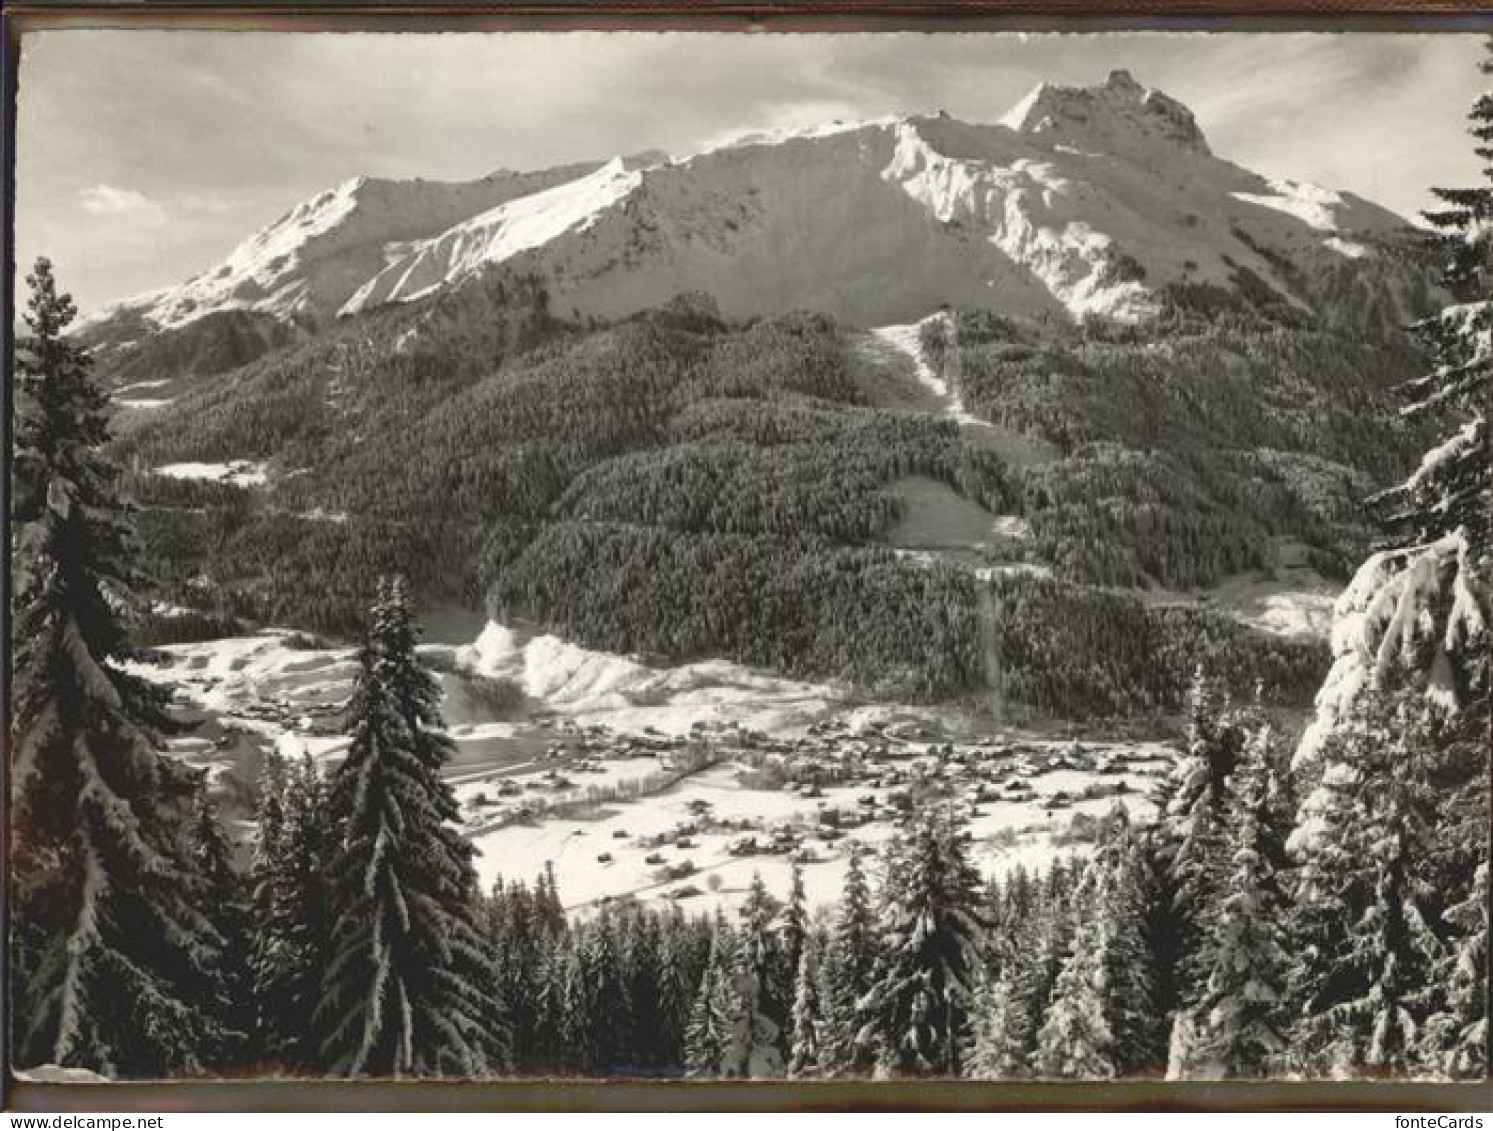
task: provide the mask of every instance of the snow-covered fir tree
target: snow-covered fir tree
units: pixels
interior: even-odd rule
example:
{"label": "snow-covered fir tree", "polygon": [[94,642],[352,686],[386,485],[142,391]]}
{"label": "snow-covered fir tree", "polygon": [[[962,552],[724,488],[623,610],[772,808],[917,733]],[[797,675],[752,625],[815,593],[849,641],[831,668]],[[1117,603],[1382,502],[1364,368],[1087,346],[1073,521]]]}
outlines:
{"label": "snow-covered fir tree", "polygon": [[774,989],[779,1020],[785,1031],[792,1032],[792,1008],[795,997],[796,980],[809,929],[809,916],[801,864],[794,863],[791,871],[789,896],[780,913],[777,946],[779,958],[777,984]]}
{"label": "snow-covered fir tree", "polygon": [[542,996],[547,980],[536,976],[546,955],[556,952],[561,941],[552,935],[538,908],[541,892],[520,881],[505,882],[500,876],[479,906],[479,926],[494,956],[494,983],[498,998],[504,1003],[513,1050],[513,1069],[519,1074],[551,1064],[554,1013],[547,1012]]}
{"label": "snow-covered fir tree", "polygon": [[1155,1004],[1154,979],[1155,955],[1147,931],[1149,901],[1155,896],[1147,881],[1145,853],[1122,806],[1110,813],[1093,858],[1085,865],[1070,907],[1076,922],[1047,1000],[1032,1003],[1029,995],[1018,995],[1016,1006],[1004,1023],[1004,1034],[988,1057],[1009,1060],[1020,1052],[1014,1026],[1036,1012],[1039,1023],[1031,1056],[1032,1067],[1042,1076],[1120,1076],[1155,1071],[1162,1063],[1163,1020]]}
{"label": "snow-covered fir tree", "polygon": [[553,862],[547,860],[542,874],[536,884],[536,909],[540,924],[551,933],[561,933],[568,925],[559,893]]}
{"label": "snow-covered fir tree", "polygon": [[1158,1009],[1155,988],[1156,953],[1149,932],[1151,904],[1157,897],[1143,847],[1123,806],[1118,806],[1109,814],[1091,866],[1098,880],[1091,914],[1104,919],[1108,928],[1101,960],[1105,967],[1106,1021],[1116,1043],[1115,1070],[1121,1076],[1153,1071],[1162,1065],[1166,1040],[1164,1020]]}
{"label": "snow-covered fir tree", "polygon": [[[1109,967],[1104,958],[1110,946],[1111,926],[1100,913],[1081,914],[1070,951],[1063,962],[1041,1023],[1032,1060],[1037,1075],[1046,1078],[1106,1079],[1118,1073],[1118,1047],[1108,1021],[1110,996]],[[1098,878],[1089,871],[1077,895],[1080,905],[1092,908],[1098,897]]]}
{"label": "snow-covered fir tree", "polygon": [[657,918],[640,915],[634,907],[622,916],[619,944],[619,975],[628,1012],[626,1041],[629,1056],[621,1062],[630,1065],[633,1074],[650,1074],[660,1067],[661,1016],[659,1009],[661,999],[660,962],[661,933]]}
{"label": "snow-covered fir tree", "polygon": [[175,729],[166,709],[169,694],[119,665],[130,653],[126,621],[141,589],[130,509],[121,498],[118,471],[100,451],[109,438],[105,395],[91,377],[89,356],[65,336],[76,307],[58,288],[49,261],[39,258],[27,281],[31,291],[15,356],[12,483],[11,726],[13,735],[10,892],[11,1063],[20,1066],[51,1062],[117,1076],[162,1076],[200,1073],[223,1044],[225,1020],[211,1006],[221,1000],[222,937],[200,904],[201,881],[194,871],[188,833],[196,775],[160,751],[163,734]]}
{"label": "snow-covered fir tree", "polygon": [[321,999],[329,954],[331,925],[328,862],[334,837],[326,819],[327,785],[324,776],[308,755],[292,766],[275,751],[267,754],[261,775],[257,822],[259,832],[252,869],[254,930],[249,957],[255,1018],[252,1031],[252,1059],[272,1071],[316,1072],[323,1061],[311,1020]]}
{"label": "snow-covered fir tree", "polygon": [[949,813],[935,810],[923,815],[888,864],[881,904],[883,923],[877,960],[868,990],[856,1007],[862,1023],[856,1039],[862,1049],[874,1051],[877,1075],[890,1077],[915,1075],[956,1076],[962,1072],[973,993],[979,968],[984,926],[980,914],[980,877],[967,858],[967,833]]}
{"label": "snow-covered fir tree", "polygon": [[975,1078],[998,1080],[1024,1077],[1031,1074],[1031,1050],[1030,1035],[1035,1027],[1014,966],[1008,966],[996,974],[987,974],[977,992],[972,1021],[972,1045],[967,1070]]}
{"label": "snow-covered fir tree", "polygon": [[685,1040],[700,974],[692,953],[693,942],[682,914],[676,905],[666,923],[659,944],[658,1003],[656,1013],[658,1056],[658,1068],[668,1071],[684,1065],[686,1060]]}
{"label": "snow-covered fir tree", "polygon": [[591,993],[591,982],[587,976],[586,965],[579,947],[572,943],[550,959],[549,973],[554,991],[549,997],[555,1006],[550,1013],[558,1038],[554,1069],[564,1074],[593,1075],[597,1073],[599,1060],[594,1039],[593,1019],[598,1006]]}
{"label": "snow-covered fir tree", "polygon": [[787,1073],[790,1077],[799,1078],[817,1076],[821,1069],[821,1032],[823,1028],[823,1006],[822,997],[823,975],[821,956],[823,941],[815,936],[808,936],[800,948],[792,1000],[790,1052]]}
{"label": "snow-covered fir tree", "polygon": [[1466,898],[1452,905],[1444,917],[1456,932],[1436,976],[1445,993],[1445,999],[1424,1025],[1422,1046],[1424,1055],[1444,1074],[1455,1079],[1478,1080],[1487,1076],[1489,1035],[1487,1015],[1488,995],[1488,937],[1489,865],[1486,860],[1477,866]]}
{"label": "snow-covered fir tree", "polygon": [[1005,1012],[1002,1058],[1021,1057],[1024,1072],[1030,1070],[1038,1033],[1055,985],[1071,946],[1078,912],[1074,904],[1074,874],[1079,865],[1054,860],[1039,883],[1032,884],[1030,912],[1025,919],[1011,919],[1012,937],[1009,960],[1001,971],[1013,990],[1013,1002]]}
{"label": "snow-covered fir tree", "polygon": [[191,852],[201,887],[200,904],[226,945],[219,949],[213,986],[220,998],[207,1007],[224,1020],[218,1035],[221,1044],[210,1053],[210,1063],[220,1068],[233,1068],[241,1063],[254,1026],[251,968],[242,941],[252,936],[252,921],[248,905],[249,885],[233,864],[233,848],[203,778],[198,784],[191,830]]}
{"label": "snow-covered fir tree", "polygon": [[[1335,607],[1332,668],[1318,696],[1316,713],[1297,750],[1294,765],[1304,796],[1289,846],[1300,863],[1299,910],[1302,962],[1293,986],[1304,1010],[1297,1043],[1310,1071],[1414,1073],[1446,1069],[1447,1018],[1458,964],[1451,955],[1469,941],[1459,930],[1458,900],[1488,855],[1487,736],[1489,732],[1490,596],[1493,586],[1489,523],[1493,510],[1493,468],[1487,422],[1493,354],[1493,166],[1485,166],[1483,183],[1471,188],[1436,190],[1446,207],[1428,216],[1437,229],[1452,303],[1414,328],[1434,356],[1431,371],[1405,386],[1404,416],[1434,424],[1443,435],[1408,478],[1372,500],[1385,537],[1382,546],[1360,569]],[[1479,156],[1493,159],[1493,95],[1483,94],[1470,113]],[[1485,991],[1461,1025],[1464,1030],[1486,1015]]]}
{"label": "snow-covered fir tree", "polygon": [[[1493,190],[1493,92],[1483,92],[1468,113],[1475,154],[1484,161],[1484,183],[1472,188],[1432,190],[1446,207],[1427,213],[1447,257],[1442,279],[1456,302],[1415,327],[1436,358],[1433,370],[1404,386],[1404,415],[1445,421],[1444,442],[1429,451],[1409,478],[1375,498],[1392,545],[1399,547],[1430,547],[1449,537],[1458,544],[1447,548],[1462,556],[1453,588],[1468,590],[1455,595],[1447,632],[1457,633],[1456,617],[1473,614],[1478,623],[1461,626],[1487,633],[1487,609],[1488,557],[1493,544],[1493,456],[1487,425],[1489,398],[1493,391]],[[1463,651],[1478,640],[1450,637],[1445,643],[1448,660],[1463,660],[1446,690],[1455,695],[1486,690],[1489,660]],[[1493,73],[1493,45],[1490,41],[1482,72]],[[1479,603],[1481,610],[1457,609],[1457,602]]]}
{"label": "snow-covered fir tree", "polygon": [[1171,913],[1164,931],[1170,938],[1175,966],[1167,973],[1178,1008],[1191,1008],[1200,993],[1205,975],[1199,964],[1203,941],[1211,929],[1209,918],[1217,904],[1227,866],[1227,827],[1230,778],[1244,743],[1246,733],[1213,679],[1200,669],[1195,675],[1188,697],[1189,721],[1186,752],[1176,765],[1168,805],[1160,816],[1159,840],[1164,844],[1161,869],[1162,891],[1171,901]]}
{"label": "snow-covered fir tree", "polygon": [[779,908],[766,889],[759,874],[755,874],[740,913],[742,921],[730,974],[733,1006],[728,1045],[722,1062],[723,1075],[747,1078],[777,1077],[785,1073],[785,1033],[775,1018],[777,1005],[772,996],[782,959],[773,925]]}
{"label": "snow-covered fir tree", "polygon": [[585,1000],[589,1004],[588,1035],[594,1054],[593,1071],[605,1074],[624,1074],[638,1071],[638,1060],[633,1023],[634,1008],[628,978],[623,969],[618,917],[608,909],[586,925],[580,936],[582,970],[586,985]]}
{"label": "snow-covered fir tree", "polygon": [[823,961],[823,1021],[820,1037],[820,1068],[825,1075],[844,1075],[868,1071],[871,1065],[856,1040],[861,1024],[856,1012],[858,1004],[869,988],[877,954],[875,913],[865,869],[865,848],[856,840],[849,844],[847,869],[837,914],[830,928]]}
{"label": "snow-covered fir tree", "polygon": [[691,1010],[685,1036],[685,1067],[688,1075],[697,1078],[709,1078],[727,1075],[731,1068],[736,1038],[736,1018],[739,1011],[735,974],[737,945],[733,928],[717,913],[712,930],[709,954]]}
{"label": "snow-covered fir tree", "polygon": [[[1449,711],[1489,718],[1490,603],[1493,599],[1493,555],[1489,526],[1493,512],[1493,461],[1487,423],[1493,353],[1493,168],[1485,168],[1484,183],[1470,188],[1434,190],[1448,207],[1429,214],[1445,259],[1444,281],[1455,301],[1413,328],[1434,355],[1432,370],[1404,386],[1404,417],[1435,422],[1443,437],[1408,478],[1372,500],[1385,535],[1383,547],[1364,563],[1336,605],[1333,638],[1334,665],[1318,697],[1316,716],[1297,750],[1296,766],[1312,786],[1327,770],[1323,748],[1335,727],[1350,719],[1359,697],[1407,687],[1423,693]],[[1493,95],[1480,95],[1470,114],[1478,154],[1487,159],[1493,116]],[[1303,848],[1313,834],[1317,795],[1308,793],[1295,842]]]}
{"label": "snow-covered fir tree", "polygon": [[1435,990],[1435,975],[1442,946],[1433,925],[1437,892],[1426,876],[1442,796],[1431,783],[1430,765],[1441,756],[1436,737],[1436,708],[1412,691],[1361,699],[1350,721],[1337,728],[1327,749],[1333,769],[1323,782],[1324,803],[1317,813],[1322,825],[1299,872],[1297,896],[1299,961],[1292,990],[1300,1011],[1292,1045],[1301,1070],[1321,1074],[1408,1075],[1427,1070],[1418,1038]]}
{"label": "snow-covered fir tree", "polygon": [[248,962],[253,1014],[251,1026],[251,1057],[258,1062],[265,1062],[266,1030],[270,1027],[266,1003],[266,989],[275,966],[273,957],[275,932],[271,929],[273,913],[279,902],[275,884],[283,855],[284,815],[283,804],[287,772],[286,761],[277,750],[266,752],[257,783],[258,795],[255,811],[256,836],[249,877],[251,913],[255,929],[250,936]]}
{"label": "snow-covered fir tree", "polygon": [[1230,867],[1212,929],[1205,942],[1200,964],[1207,980],[1193,1017],[1192,1047],[1182,1068],[1187,1074],[1232,1077],[1257,1077],[1269,1075],[1288,1045],[1287,983],[1291,961],[1287,951],[1288,908],[1273,861],[1279,854],[1279,839],[1271,830],[1272,737],[1269,727],[1261,727],[1251,737],[1233,777],[1229,832]]}
{"label": "snow-covered fir tree", "polygon": [[332,778],[329,809],[340,838],[331,866],[335,904],[332,955],[318,1016],[328,1068],[337,1074],[480,1076],[505,1068],[506,1031],[492,991],[491,959],[473,925],[474,887],[470,848],[457,831],[458,810],[451,788],[439,775],[450,744],[439,732],[438,689],[415,655],[412,620],[402,584],[384,584],[375,604],[349,711],[350,747]]}

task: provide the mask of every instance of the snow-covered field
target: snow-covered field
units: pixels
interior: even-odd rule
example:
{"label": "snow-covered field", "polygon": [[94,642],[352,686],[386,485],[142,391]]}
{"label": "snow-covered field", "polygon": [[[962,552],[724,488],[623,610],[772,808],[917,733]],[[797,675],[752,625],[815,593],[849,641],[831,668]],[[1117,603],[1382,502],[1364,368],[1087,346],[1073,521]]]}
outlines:
{"label": "snow-covered field", "polygon": [[260,486],[268,481],[266,464],[245,460],[233,460],[226,462],[183,462],[156,467],[153,473],[171,478],[214,481],[237,486]]}
{"label": "snow-covered field", "polygon": [[[501,877],[529,879],[551,861],[567,908],[584,911],[608,899],[630,897],[645,901],[676,901],[693,910],[736,906],[756,873],[776,896],[787,897],[794,863],[800,864],[810,905],[834,902],[842,888],[850,840],[875,848],[898,836],[904,819],[896,801],[911,794],[912,786],[872,786],[880,767],[873,767],[862,780],[808,790],[754,787],[750,767],[732,760],[709,768],[660,794],[636,800],[598,805],[580,815],[512,823],[477,836],[478,868],[485,883]],[[1027,789],[974,804],[969,828],[974,840],[973,859],[984,872],[1001,874],[1018,864],[1035,867],[1058,855],[1087,852],[1091,844],[1083,838],[1084,819],[1101,817],[1122,801],[1135,819],[1149,820],[1154,811],[1145,794],[1170,757],[1161,744],[1133,743],[1094,747],[1123,765],[1122,773],[1098,774],[1091,770],[1043,770],[1041,759],[1060,756],[1063,744],[1035,744],[1039,762],[1028,770],[1009,766],[1016,758],[990,754],[980,768],[1025,784]],[[954,778],[952,788],[962,797],[979,778],[974,768]],[[1122,793],[1085,798],[1078,795],[1101,784]],[[900,760],[885,764],[913,781],[916,774],[896,770]]]}
{"label": "snow-covered field", "polygon": [[1294,639],[1327,641],[1330,635],[1334,605],[1341,588],[1323,579],[1312,570],[1289,570],[1247,573],[1225,578],[1212,588],[1186,593],[1180,593],[1159,589],[1144,591],[1145,599],[1154,604],[1197,604],[1215,609],[1263,632]]}
{"label": "snow-covered field", "polygon": [[583,648],[547,634],[530,635],[490,622],[472,645],[455,650],[455,664],[486,676],[513,680],[531,699],[580,722],[601,722],[617,730],[637,732],[649,727],[671,734],[686,734],[693,724],[743,722],[768,732],[800,726],[821,717],[843,699],[841,693],[826,686],[787,680],[729,662],[713,660],[665,668],[652,667],[627,657]]}
{"label": "snow-covered field", "polygon": [[921,341],[925,327],[946,327],[949,318],[940,311],[916,323],[875,327],[852,339],[852,360],[861,362],[861,375],[864,380],[867,368],[878,372],[865,382],[868,399],[879,407],[927,413],[956,421],[965,440],[976,447],[993,451],[1010,465],[1023,468],[1055,459],[1058,452],[1045,442],[984,419],[969,411],[957,394],[930,366]]}
{"label": "snow-covered field", "polygon": [[116,397],[113,402],[120,407],[141,411],[153,410],[165,407],[173,403],[173,398],[126,398]]}
{"label": "snow-covered field", "polygon": [[[801,861],[811,901],[829,902],[839,893],[850,838],[875,847],[896,835],[908,811],[930,804],[957,804],[968,815],[981,867],[996,871],[1087,848],[1085,823],[1122,799],[1135,817],[1149,817],[1145,793],[1170,754],[1156,742],[1076,743],[1026,735],[985,735],[929,710],[853,702],[833,687],[784,680],[719,660],[664,669],[490,622],[470,645],[426,645],[421,651],[443,680],[445,718],[457,751],[447,770],[478,850],[478,870],[484,885],[501,876],[530,879],[552,861],[566,906],[583,911],[610,897],[680,901],[691,908],[735,903],[756,871],[776,894],[787,894],[793,860]],[[356,670],[355,650],[322,646],[291,633],[268,631],[252,636],[169,646],[137,670],[172,684],[200,727],[172,744],[180,757],[211,770],[228,814],[249,830],[254,785],[266,750],[332,765],[345,747],[340,716]],[[484,690],[507,688],[499,710]]]}
{"label": "snow-covered field", "polygon": [[956,391],[950,389],[945,381],[935,373],[923,354],[921,336],[925,324],[939,325],[943,317],[935,315],[932,319],[912,324],[884,326],[872,329],[870,333],[889,348],[905,355],[911,360],[916,381],[931,395],[941,415],[960,424],[979,424],[984,422],[966,409]]}

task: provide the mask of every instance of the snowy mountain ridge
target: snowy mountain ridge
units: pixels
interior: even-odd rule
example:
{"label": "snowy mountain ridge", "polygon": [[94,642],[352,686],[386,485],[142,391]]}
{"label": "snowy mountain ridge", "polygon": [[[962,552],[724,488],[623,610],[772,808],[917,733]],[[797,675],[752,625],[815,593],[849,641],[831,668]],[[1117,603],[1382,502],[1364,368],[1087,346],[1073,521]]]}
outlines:
{"label": "snowy mountain ridge", "polygon": [[1213,155],[1190,110],[1120,70],[1094,88],[1040,85],[997,124],[970,124],[947,116],[906,114],[739,138],[676,160],[654,153],[523,173],[500,172],[470,183],[354,179],[309,200],[243,242],[220,266],[172,288],[130,300],[90,319],[86,331],[102,343],[180,328],[210,312],[259,311],[313,333],[334,317],[427,298],[495,267],[539,275],[561,315],[619,318],[687,291],[710,292],[728,317],[749,317],[808,307],[861,326],[916,321],[942,306],[971,306],[1068,321],[1091,314],[1131,323],[1156,317],[1176,289],[1199,288],[1272,300],[1332,323],[1356,325],[1371,314],[1400,321],[1415,315],[1428,278],[1412,249],[1413,231],[1401,217],[1350,194],[1254,174]]}
{"label": "snowy mountain ridge", "polygon": [[357,286],[409,243],[436,234],[474,213],[591,173],[601,163],[589,162],[531,172],[497,171],[471,183],[355,177],[298,204],[273,223],[245,238],[220,265],[176,285],[132,298],[92,314],[78,326],[84,333],[107,322],[132,316],[157,329],[174,329],[210,313],[225,310],[257,310],[314,329],[333,315]]}

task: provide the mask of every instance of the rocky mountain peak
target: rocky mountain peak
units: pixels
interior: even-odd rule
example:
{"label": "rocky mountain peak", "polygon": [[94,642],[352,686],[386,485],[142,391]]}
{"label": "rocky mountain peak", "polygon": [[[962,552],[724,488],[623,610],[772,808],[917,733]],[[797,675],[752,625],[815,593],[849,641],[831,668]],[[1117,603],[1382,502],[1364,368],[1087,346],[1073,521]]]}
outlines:
{"label": "rocky mountain peak", "polygon": [[1122,151],[1135,144],[1162,144],[1201,156],[1212,152],[1190,108],[1161,91],[1141,85],[1128,70],[1116,69],[1101,86],[1065,87],[1041,82],[1002,121],[1016,131],[1081,148],[1107,152]]}

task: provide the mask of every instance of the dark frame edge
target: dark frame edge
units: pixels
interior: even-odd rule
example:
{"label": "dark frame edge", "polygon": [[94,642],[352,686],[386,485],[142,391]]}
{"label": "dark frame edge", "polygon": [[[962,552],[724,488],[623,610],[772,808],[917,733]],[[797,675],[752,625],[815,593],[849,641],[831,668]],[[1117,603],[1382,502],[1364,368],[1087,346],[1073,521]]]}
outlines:
{"label": "dark frame edge", "polygon": [[[3,40],[5,219],[3,295],[12,316],[17,289],[14,239],[16,105],[22,37],[32,31],[87,27],[291,31],[430,30],[457,22],[461,31],[552,30],[771,32],[1012,31],[1401,31],[1419,33],[1493,32],[1493,0],[1029,0],[781,0],[771,3],[711,0],[343,0],[204,3],[200,0],[121,0],[79,4],[63,0],[5,3],[0,19]],[[1468,1084],[1394,1081],[1116,1082],[844,1081],[737,1082],[530,1080],[502,1082],[188,1081],[88,1084],[42,1083],[18,1079],[0,1056],[0,1111],[73,1112],[243,1111],[612,1112],[691,1111],[1278,1111],[1475,1112],[1493,1110],[1493,1079]],[[5,319],[3,408],[8,432],[12,409],[13,318]],[[0,1051],[9,1043],[9,1001],[0,985]],[[2,553],[0,571],[7,597],[0,623],[9,624],[10,554]],[[8,819],[10,763],[8,726],[0,812]],[[8,719],[11,663],[7,647],[0,663]],[[0,880],[8,875],[8,837],[0,837]],[[8,498],[10,446],[6,444],[0,498]],[[8,948],[8,925],[0,933],[0,970]]]}
{"label": "dark frame edge", "polygon": [[1112,1112],[1116,1111],[1479,1112],[1493,1107],[1493,1088],[1488,1083],[1454,1084],[1377,1081],[1169,1082],[1159,1080],[1084,1083],[943,1081],[870,1082],[866,1081],[714,1082],[654,1081],[522,1081],[485,1083],[293,1081],[102,1084],[38,1084],[10,1079],[9,1111],[339,1111],[510,1112],[801,1111],[946,1111]]}

